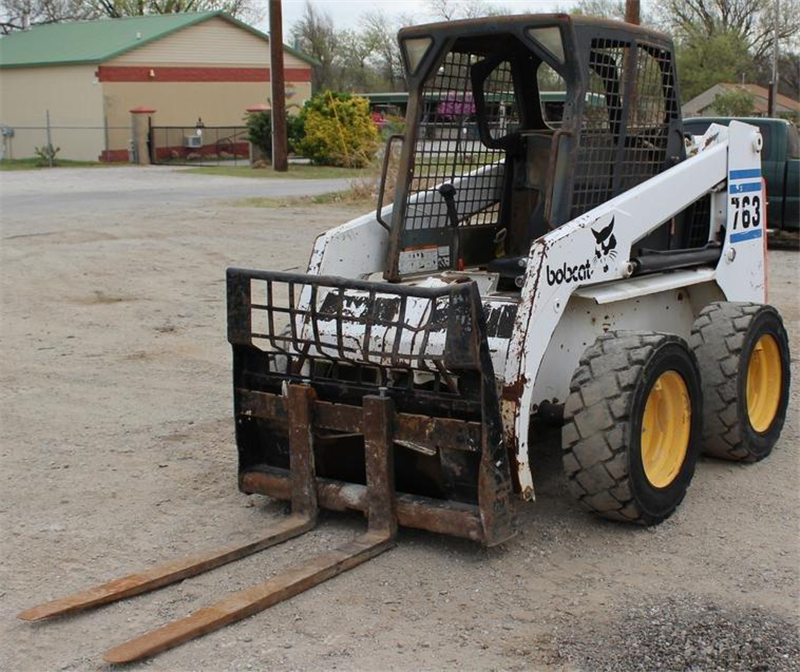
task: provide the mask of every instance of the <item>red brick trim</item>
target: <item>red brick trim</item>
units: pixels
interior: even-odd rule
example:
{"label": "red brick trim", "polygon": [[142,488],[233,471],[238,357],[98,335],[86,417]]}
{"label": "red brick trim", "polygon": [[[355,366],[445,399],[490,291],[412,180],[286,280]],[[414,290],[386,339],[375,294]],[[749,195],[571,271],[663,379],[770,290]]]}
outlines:
{"label": "red brick trim", "polygon": [[[217,158],[217,152],[228,152],[232,158],[234,156],[243,162],[249,158],[249,144],[246,140],[234,143],[226,144],[208,144],[198,148],[190,148],[180,145],[164,147],[158,147],[156,151],[157,159],[165,161],[174,160],[186,160],[191,153],[204,157]],[[111,150],[103,150],[98,158],[102,162],[126,162],[130,160],[128,149],[113,149]]]}
{"label": "red brick trim", "polygon": [[191,158],[196,158],[200,157],[213,159],[218,158],[217,152],[227,152],[230,158],[236,157],[241,161],[249,159],[249,144],[246,140],[234,143],[214,144],[208,144],[198,148],[188,148],[181,145],[156,147],[156,156],[157,160],[167,161],[172,160],[189,160],[189,156],[196,155]]}
{"label": "red brick trim", "polygon": [[129,162],[129,151],[126,149],[116,149],[114,150],[103,150],[99,158],[101,162]]}
{"label": "red brick trim", "polygon": [[[186,67],[159,67],[137,66],[99,66],[97,75],[100,82],[270,82],[270,68]],[[287,82],[311,82],[311,68],[286,68],[285,77]]]}

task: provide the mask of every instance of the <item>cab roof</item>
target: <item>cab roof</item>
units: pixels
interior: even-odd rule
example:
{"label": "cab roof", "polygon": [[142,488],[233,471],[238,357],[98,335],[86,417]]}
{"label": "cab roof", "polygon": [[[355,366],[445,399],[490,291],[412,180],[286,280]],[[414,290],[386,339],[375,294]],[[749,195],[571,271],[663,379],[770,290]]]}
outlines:
{"label": "cab roof", "polygon": [[671,42],[670,37],[659,31],[633,24],[599,17],[561,13],[549,13],[545,14],[526,14],[446,21],[412,26],[401,29],[398,34],[399,39],[437,34],[453,37],[465,36],[477,33],[483,34],[504,33],[530,27],[559,25],[584,31],[596,31],[606,37],[615,32],[623,36],[635,36],[656,42]]}

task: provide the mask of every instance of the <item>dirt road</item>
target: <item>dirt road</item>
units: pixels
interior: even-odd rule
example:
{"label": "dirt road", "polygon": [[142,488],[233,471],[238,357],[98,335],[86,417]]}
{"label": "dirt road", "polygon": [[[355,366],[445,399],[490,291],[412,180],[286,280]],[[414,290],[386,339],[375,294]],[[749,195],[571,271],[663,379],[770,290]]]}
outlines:
{"label": "dirt road", "polygon": [[[304,268],[314,234],[356,214],[341,207],[323,206],[255,210],[216,203],[194,206],[181,203],[179,208],[136,207],[105,213],[101,207],[54,217],[4,206],[2,228],[2,330],[0,334],[0,529],[0,669],[34,671],[107,669],[100,655],[106,648],[268,577],[293,562],[345,540],[364,527],[353,515],[324,514],[318,529],[303,538],[172,587],[99,610],[38,626],[15,620],[21,609],[113,576],[203,548],[244,539],[284,513],[284,505],[238,494],[231,411],[230,356],[225,338],[224,269],[229,264],[274,269]],[[555,434],[535,454],[537,504],[520,506],[521,533],[505,546],[487,551],[471,543],[409,530],[401,531],[398,548],[287,603],[126,670],[460,669],[752,669],[799,669],[798,635],[800,487],[799,390],[795,383],[784,437],[769,460],[748,467],[703,458],[685,503],[674,517],[655,529],[637,529],[592,519],[576,507],[564,489]],[[772,252],[770,259],[771,299],[784,314],[795,354],[800,353],[797,252]]]}

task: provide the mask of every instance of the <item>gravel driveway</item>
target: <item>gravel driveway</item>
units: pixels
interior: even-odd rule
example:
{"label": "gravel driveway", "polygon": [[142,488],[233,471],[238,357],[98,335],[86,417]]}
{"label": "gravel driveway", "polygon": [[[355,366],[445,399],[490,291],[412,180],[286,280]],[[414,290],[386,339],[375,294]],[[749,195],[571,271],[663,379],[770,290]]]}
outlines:
{"label": "gravel driveway", "polygon": [[83,226],[87,214],[105,214],[111,217],[121,214],[171,211],[178,208],[196,207],[220,201],[242,199],[251,197],[280,198],[317,195],[347,189],[349,179],[305,179],[247,178],[192,174],[180,168],[161,166],[137,167],[123,167],[2,172],[0,179],[0,196],[2,200],[3,236],[26,235],[52,231],[62,231],[66,227]]}
{"label": "gravel driveway", "polygon": [[[100,656],[105,649],[277,573],[290,564],[345,541],[364,527],[353,515],[323,513],[318,529],[299,539],[171,587],[87,613],[35,626],[14,619],[21,609],[150,564],[251,537],[285,512],[285,505],[237,493],[230,385],[230,352],[226,342],[224,269],[228,265],[284,270],[305,267],[315,234],[358,213],[336,205],[265,209],[233,207],[220,199],[330,191],[337,182],[239,180],[173,173],[170,169],[120,169],[3,174],[0,370],[0,520],[0,669],[17,671],[108,670]],[[800,493],[800,403],[795,383],[783,437],[769,460],[749,466],[702,458],[687,498],[675,516],[657,528],[639,529],[595,519],[581,511],[565,490],[556,432],[545,433],[534,455],[537,503],[520,506],[520,534],[502,547],[486,550],[470,542],[402,529],[397,548],[286,603],[125,670],[299,670],[303,669],[590,670],[799,670],[798,632]],[[770,297],[783,313],[796,357],[800,350],[797,252],[770,253]]]}

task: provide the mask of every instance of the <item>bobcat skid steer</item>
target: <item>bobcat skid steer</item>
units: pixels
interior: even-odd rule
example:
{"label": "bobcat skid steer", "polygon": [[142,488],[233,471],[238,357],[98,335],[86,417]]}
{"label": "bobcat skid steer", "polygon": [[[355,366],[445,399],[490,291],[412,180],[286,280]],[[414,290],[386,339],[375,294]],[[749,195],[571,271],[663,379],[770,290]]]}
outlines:
{"label": "bobcat skid steer", "polygon": [[[447,22],[404,29],[399,34],[409,88],[405,135],[388,139],[383,176],[395,142],[402,143],[393,203],[319,236],[305,274],[230,268],[227,273],[228,337],[233,349],[234,404],[240,490],[291,501],[291,516],[249,543],[162,565],[26,611],[20,617],[35,620],[98,605],[166,585],[299,535],[314,526],[318,507],[365,512],[368,531],[351,543],[107,652],[107,661],[124,662],[144,657],[260,611],[375,556],[394,544],[398,524],[496,545],[514,534],[514,497],[534,499],[530,446],[537,441],[535,417],[563,423],[563,465],[570,489],[585,508],[606,517],[650,526],[671,515],[685,495],[700,451],[731,460],[756,461],[769,454],[780,434],[789,398],[789,349],[781,317],[766,303],[765,198],[760,169],[761,136],[756,128],[740,123],[710,127],[694,157],[686,158],[672,44],[663,34],[620,23],[555,14]],[[563,90],[563,104],[541,103],[544,87]]]}

